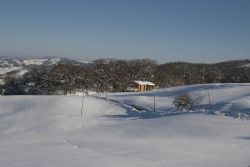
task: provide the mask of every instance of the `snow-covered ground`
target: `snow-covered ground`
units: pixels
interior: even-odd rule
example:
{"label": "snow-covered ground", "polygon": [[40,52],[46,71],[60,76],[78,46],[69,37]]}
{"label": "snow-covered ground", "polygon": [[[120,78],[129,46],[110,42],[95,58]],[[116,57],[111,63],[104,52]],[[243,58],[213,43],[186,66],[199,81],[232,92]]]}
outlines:
{"label": "snow-covered ground", "polygon": [[246,64],[241,67],[244,67],[249,68],[250,67],[250,63],[248,64]]}
{"label": "snow-covered ground", "polygon": [[[211,97],[211,105],[204,111],[213,110],[220,111],[225,110],[234,112],[240,110],[245,112],[250,110],[250,84],[214,84],[210,85],[198,85],[159,90],[143,93],[130,93],[108,94],[109,98],[123,103],[101,100],[90,96],[83,97],[83,118],[81,116],[82,97],[78,96],[1,96],[0,103],[0,166],[7,167],[56,167],[80,166],[97,167],[109,166],[130,167],[178,167],[182,166],[189,167],[209,167],[213,166],[228,167],[248,167],[250,163],[250,121],[228,117],[219,117],[209,112],[205,113],[160,114],[152,113],[152,98],[156,96],[156,112],[163,113],[173,111],[172,101],[175,96],[182,92],[186,92],[195,97],[203,97],[201,103],[197,110],[206,107],[208,91]],[[129,105],[138,105],[148,108],[147,112],[139,112]]]}
{"label": "snow-covered ground", "polygon": [[45,59],[47,58],[36,59],[32,58],[34,59],[26,59],[22,60],[22,63],[25,65],[44,65],[45,62],[48,62],[48,65],[52,65],[56,64],[60,61],[62,60],[59,58],[53,58]]}
{"label": "snow-covered ground", "polygon": [[12,66],[8,67],[0,67],[0,75],[6,74],[6,73],[17,70],[21,70],[23,68],[21,67],[17,67]]}
{"label": "snow-covered ground", "polygon": [[57,63],[61,61],[61,59],[59,58],[52,58],[51,60],[50,58],[51,65],[57,64]]}
{"label": "snow-covered ground", "polygon": [[24,61],[23,59],[23,64],[28,65],[41,65],[46,61],[48,61],[48,59],[25,59]]}
{"label": "snow-covered ground", "polygon": [[[227,115],[235,117],[239,116],[239,113],[248,113],[250,116],[250,83],[233,84],[227,83],[229,84],[205,84],[177,87],[170,88],[138,93],[114,93],[108,94],[108,98],[114,100],[131,105],[136,106],[140,108],[142,105],[142,109],[145,109],[149,111],[153,111],[154,105],[154,97],[155,99],[155,106],[156,112],[160,113],[164,115],[178,114],[174,105],[172,105],[175,97],[183,93],[188,93],[191,97],[200,102],[194,108],[193,112],[211,112],[217,114],[222,114],[226,113]],[[99,97],[106,97],[106,94],[100,94]],[[242,118],[245,119],[250,119],[250,118]]]}
{"label": "snow-covered ground", "polygon": [[53,65],[59,63],[61,60],[61,58],[43,58],[39,59],[31,58],[29,59],[5,59],[1,60],[0,58],[0,75],[6,74],[6,73],[14,71],[21,71],[18,75],[23,74],[28,71],[24,68],[27,66],[32,65]]}

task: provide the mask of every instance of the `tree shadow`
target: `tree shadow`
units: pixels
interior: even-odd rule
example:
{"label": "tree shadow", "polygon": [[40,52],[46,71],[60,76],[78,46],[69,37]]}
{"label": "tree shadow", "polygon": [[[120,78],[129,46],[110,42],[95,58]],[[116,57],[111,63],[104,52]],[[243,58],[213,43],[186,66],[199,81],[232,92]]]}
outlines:
{"label": "tree shadow", "polygon": [[178,115],[191,114],[204,113],[203,110],[198,110],[194,111],[190,110],[178,110],[174,108],[165,110],[160,110],[152,111],[154,110],[148,111],[140,110],[142,111],[136,110],[127,110],[125,116],[124,114],[116,115],[106,115],[105,117],[117,119],[123,119],[121,118],[134,120],[137,119],[151,119],[163,117],[175,116]]}
{"label": "tree shadow", "polygon": [[250,141],[250,136],[240,136],[235,138],[239,139],[248,140]]}

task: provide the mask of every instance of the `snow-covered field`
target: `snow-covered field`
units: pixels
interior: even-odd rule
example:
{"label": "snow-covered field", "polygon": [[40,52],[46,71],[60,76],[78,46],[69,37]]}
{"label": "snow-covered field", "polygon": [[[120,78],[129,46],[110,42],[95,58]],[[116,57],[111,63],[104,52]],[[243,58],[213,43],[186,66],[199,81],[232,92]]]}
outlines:
{"label": "snow-covered field", "polygon": [[[163,115],[167,115],[180,114],[176,110],[175,106],[172,104],[175,97],[183,93],[187,93],[195,100],[199,101],[198,105],[194,106],[194,111],[190,112],[207,112],[214,113],[219,115],[224,114],[235,117],[243,117],[240,114],[248,113],[250,116],[250,83],[233,84],[227,83],[229,84],[205,84],[169,88],[167,89],[153,90],[155,91],[136,93],[116,93],[108,94],[108,98],[120,102],[135,106],[150,111],[154,111],[154,97],[155,99],[155,108],[158,116]],[[106,94],[100,94],[99,97],[106,97]],[[241,119],[250,119],[249,117],[244,117]]]}
{"label": "snow-covered field", "polygon": [[[83,118],[81,114],[82,97],[78,96],[0,96],[0,166],[7,167],[56,167],[80,166],[95,167],[111,166],[118,167],[167,167],[209,167],[213,166],[232,167],[248,167],[250,163],[250,121],[227,116],[217,116],[211,113],[222,111],[229,112],[250,112],[250,84],[212,84],[210,85],[197,85],[159,90],[143,93],[124,93],[108,94],[108,98],[122,102],[118,103],[95,98],[90,96],[83,99]],[[201,99],[201,104],[194,109],[201,113],[177,113],[172,104],[173,98],[183,91]],[[156,96],[156,113],[152,112],[153,96]],[[141,106],[149,111],[137,111],[131,106]],[[208,105],[208,91],[210,96],[210,105]]]}

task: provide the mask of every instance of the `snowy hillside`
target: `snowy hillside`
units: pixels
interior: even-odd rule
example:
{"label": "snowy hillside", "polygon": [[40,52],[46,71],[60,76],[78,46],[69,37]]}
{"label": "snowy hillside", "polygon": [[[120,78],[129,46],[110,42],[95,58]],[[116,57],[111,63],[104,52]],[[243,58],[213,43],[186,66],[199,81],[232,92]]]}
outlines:
{"label": "snowy hillside", "polygon": [[[0,166],[9,167],[17,166],[22,167],[52,167],[56,166],[65,167],[71,166],[76,167],[82,166],[95,167],[111,166],[128,167],[178,167],[182,166],[189,167],[212,167],[216,166],[225,167],[248,167],[250,163],[250,121],[228,117],[219,117],[209,112],[205,113],[182,113],[176,114],[172,104],[173,97],[182,92],[186,92],[196,97],[202,96],[203,100],[197,110],[204,108],[214,111],[250,111],[250,84],[213,84],[211,85],[198,85],[159,90],[145,93],[123,93],[108,95],[109,98],[121,102],[107,101],[89,96],[83,98],[83,118],[81,115],[82,97],[78,96],[0,96]],[[156,112],[152,112],[152,99],[156,95]],[[212,105],[207,108],[207,95],[209,91]],[[148,111],[138,111],[139,106]]]}
{"label": "snowy hillside", "polygon": [[53,65],[59,62],[61,60],[58,58],[51,58],[47,59],[45,58],[43,59],[0,59],[0,75],[6,74],[6,73],[14,71],[20,71],[24,69],[25,69],[25,67],[32,65]]}
{"label": "snowy hillside", "polygon": [[83,63],[77,61],[64,58],[1,58],[0,56],[0,75],[6,74],[6,73],[14,71],[18,71],[26,69],[26,67],[33,65],[36,65],[41,66],[41,65],[45,66],[49,66],[54,65],[60,63],[70,63],[74,64],[79,63]]}
{"label": "snowy hillside", "polygon": [[[226,115],[236,117],[242,117],[242,119],[250,119],[250,83],[239,83],[233,84],[227,83],[229,84],[210,84],[176,87],[165,89],[156,90],[148,92],[136,93],[112,93],[108,95],[108,98],[120,102],[128,104],[147,111],[153,111],[154,105],[154,96],[155,98],[155,108],[157,113],[155,115],[159,116],[163,115],[167,115],[178,114],[174,105],[172,105],[175,97],[183,93],[187,93],[194,99],[199,99],[199,104],[195,105],[193,112],[208,112],[222,115]],[[105,97],[105,94],[101,94],[100,97]]]}

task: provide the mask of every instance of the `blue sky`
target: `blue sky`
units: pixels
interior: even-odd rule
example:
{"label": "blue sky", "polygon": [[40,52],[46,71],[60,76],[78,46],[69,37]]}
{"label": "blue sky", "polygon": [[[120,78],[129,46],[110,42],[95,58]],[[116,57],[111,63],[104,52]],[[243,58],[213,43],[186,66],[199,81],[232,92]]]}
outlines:
{"label": "blue sky", "polygon": [[250,58],[250,0],[0,0],[0,56],[25,57],[37,57],[58,56],[86,60],[100,58],[116,58],[121,59],[148,58],[159,61],[160,63],[172,61],[206,62],[205,63],[236,59],[241,59]]}

